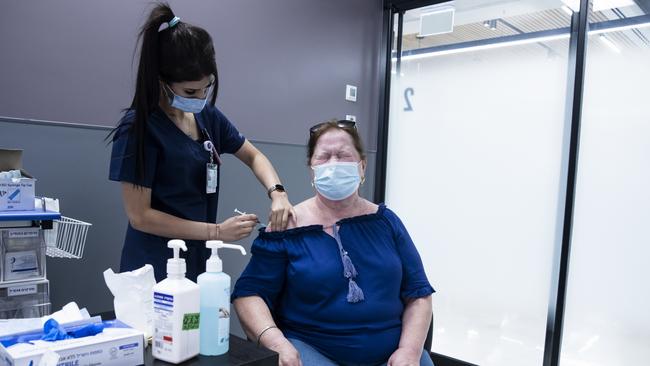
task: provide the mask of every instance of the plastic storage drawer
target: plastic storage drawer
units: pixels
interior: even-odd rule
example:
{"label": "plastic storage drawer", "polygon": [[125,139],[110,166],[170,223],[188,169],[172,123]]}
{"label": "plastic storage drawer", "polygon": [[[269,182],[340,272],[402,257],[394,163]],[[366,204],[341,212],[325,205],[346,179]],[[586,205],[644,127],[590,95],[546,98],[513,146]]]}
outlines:
{"label": "plastic storage drawer", "polygon": [[0,319],[35,318],[50,315],[49,280],[40,280],[38,281],[32,281],[0,285]]}
{"label": "plastic storage drawer", "polygon": [[6,283],[20,281],[29,281],[46,278],[46,248],[42,230],[38,228],[8,228],[0,230],[0,283]]}

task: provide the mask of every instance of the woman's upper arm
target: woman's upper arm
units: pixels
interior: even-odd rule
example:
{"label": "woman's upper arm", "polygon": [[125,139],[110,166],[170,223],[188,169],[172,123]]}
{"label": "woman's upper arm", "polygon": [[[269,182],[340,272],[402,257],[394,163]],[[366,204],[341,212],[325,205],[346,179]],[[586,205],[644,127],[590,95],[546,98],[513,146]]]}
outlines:
{"label": "woman's upper arm", "polygon": [[251,143],[247,139],[238,150],[234,154],[237,158],[245,164],[250,167],[255,157],[260,153],[258,149]]}
{"label": "woman's upper arm", "polygon": [[258,296],[267,304],[268,308],[272,311],[277,300],[284,285],[286,270],[288,263],[288,258],[284,248],[282,241],[262,239],[258,237],[254,242],[251,250],[252,256],[248,264],[235,285],[231,300],[253,296]]}
{"label": "woman's upper arm", "polygon": [[393,227],[397,250],[402,264],[402,281],[401,296],[403,299],[425,297],[436,291],[431,286],[429,282],[420,256],[406,228],[399,218],[392,212],[388,212],[389,219]]}
{"label": "woman's upper arm", "polygon": [[151,208],[151,189],[146,187],[134,185],[134,184],[126,182],[122,182],[122,194],[125,210],[131,224],[135,227],[139,227],[142,217],[146,211]]}

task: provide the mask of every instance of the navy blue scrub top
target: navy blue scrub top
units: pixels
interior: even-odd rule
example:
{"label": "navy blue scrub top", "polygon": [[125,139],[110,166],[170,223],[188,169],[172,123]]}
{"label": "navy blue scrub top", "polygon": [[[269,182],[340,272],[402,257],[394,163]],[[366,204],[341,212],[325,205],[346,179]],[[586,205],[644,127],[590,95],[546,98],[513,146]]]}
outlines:
{"label": "navy blue scrub top", "polygon": [[435,292],[428,280],[418,252],[404,225],[395,213],[382,204],[375,213],[343,219],[338,222],[340,239],[358,272],[356,282],[363,291],[365,299],[354,304],[347,301],[348,281],[344,276],[341,258],[336,240],[324,231],[321,225],[305,226],[278,232],[266,232],[262,228],[251,249],[252,256],[246,268],[236,283],[231,300],[241,297],[258,296],[264,300],[273,314],[274,319],[287,338],[295,338],[307,343],[338,363],[364,364],[385,362],[398,347],[402,329],[402,318],[406,299],[425,297]]}
{"label": "navy blue scrub top", "polygon": [[[206,194],[206,165],[210,160],[210,154],[204,149],[203,142],[207,139],[202,130],[206,129],[219,154],[238,152],[246,139],[219,110],[212,106],[206,106],[202,112],[194,115],[201,138],[197,142],[188,136],[173,123],[160,108],[156,108],[147,121],[147,130],[145,138],[145,168],[144,177],[140,179],[135,169],[136,157],[136,149],[135,140],[129,130],[134,120],[134,111],[128,111],[122,119],[114,136],[110,166],[109,179],[115,181],[126,182],[151,189],[151,207],[174,216],[193,221],[216,223],[219,188],[212,194]],[[131,271],[149,263],[154,267],[156,282],[166,278],[166,260],[174,255],[172,250],[167,247],[168,238],[150,234],[136,230],[129,223],[122,252],[120,271]],[[186,241],[188,251],[180,254],[186,261],[188,278],[195,281],[197,276],[205,270],[205,262],[211,256],[203,241]]]}

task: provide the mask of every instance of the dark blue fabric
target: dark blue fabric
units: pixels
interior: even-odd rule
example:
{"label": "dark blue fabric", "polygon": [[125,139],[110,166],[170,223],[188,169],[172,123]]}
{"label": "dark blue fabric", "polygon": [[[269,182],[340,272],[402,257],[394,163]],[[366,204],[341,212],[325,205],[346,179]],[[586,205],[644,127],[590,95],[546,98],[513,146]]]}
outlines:
{"label": "dark blue fabric", "polygon": [[[134,113],[130,111],[125,114],[114,136],[109,175],[110,180],[131,183],[151,189],[151,206],[155,209],[187,220],[215,223],[216,219],[219,189],[213,194],[206,194],[206,165],[209,161],[210,156],[203,146],[204,136],[198,141],[193,140],[175,126],[176,125],[158,107],[151,115],[147,122],[147,132],[145,138],[145,174],[141,179],[136,172],[136,153],[135,140],[129,130],[133,123]],[[145,264],[153,265],[157,282],[166,277],[166,262],[173,252],[165,246],[169,239],[135,230],[129,223],[122,252],[120,271],[130,271],[141,267]],[[219,154],[237,152],[246,140],[222,113],[216,107],[206,106],[203,111],[195,116],[199,130],[207,130]],[[201,241],[187,241],[189,251],[181,253],[187,264],[187,277],[192,280],[205,270],[205,261],[211,254]]]}
{"label": "dark blue fabric", "polygon": [[261,297],[270,308],[278,325],[286,336],[304,341],[328,357],[340,363],[384,363],[399,345],[405,299],[429,296],[434,291],[428,281],[419,255],[406,229],[397,215],[384,205],[380,205],[377,213],[340,220],[339,236],[358,272],[357,283],[364,290],[365,300],[357,303],[349,303],[346,298],[348,291],[348,281],[343,275],[343,267],[336,240],[325,232],[320,224],[277,232],[260,232],[252,246],[252,258],[236,284],[231,299],[256,295]]}

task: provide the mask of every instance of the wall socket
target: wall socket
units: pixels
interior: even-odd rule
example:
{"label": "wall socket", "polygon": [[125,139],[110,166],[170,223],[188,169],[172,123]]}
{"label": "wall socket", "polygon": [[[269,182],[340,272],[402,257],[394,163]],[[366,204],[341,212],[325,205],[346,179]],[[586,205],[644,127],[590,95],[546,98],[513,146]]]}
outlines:
{"label": "wall socket", "polygon": [[356,117],[355,115],[351,115],[347,114],[345,117],[346,120],[352,121],[356,122]]}
{"label": "wall socket", "polygon": [[346,85],[346,95],[345,99],[352,102],[356,102],[357,98],[357,87],[352,85],[348,85],[350,84]]}

